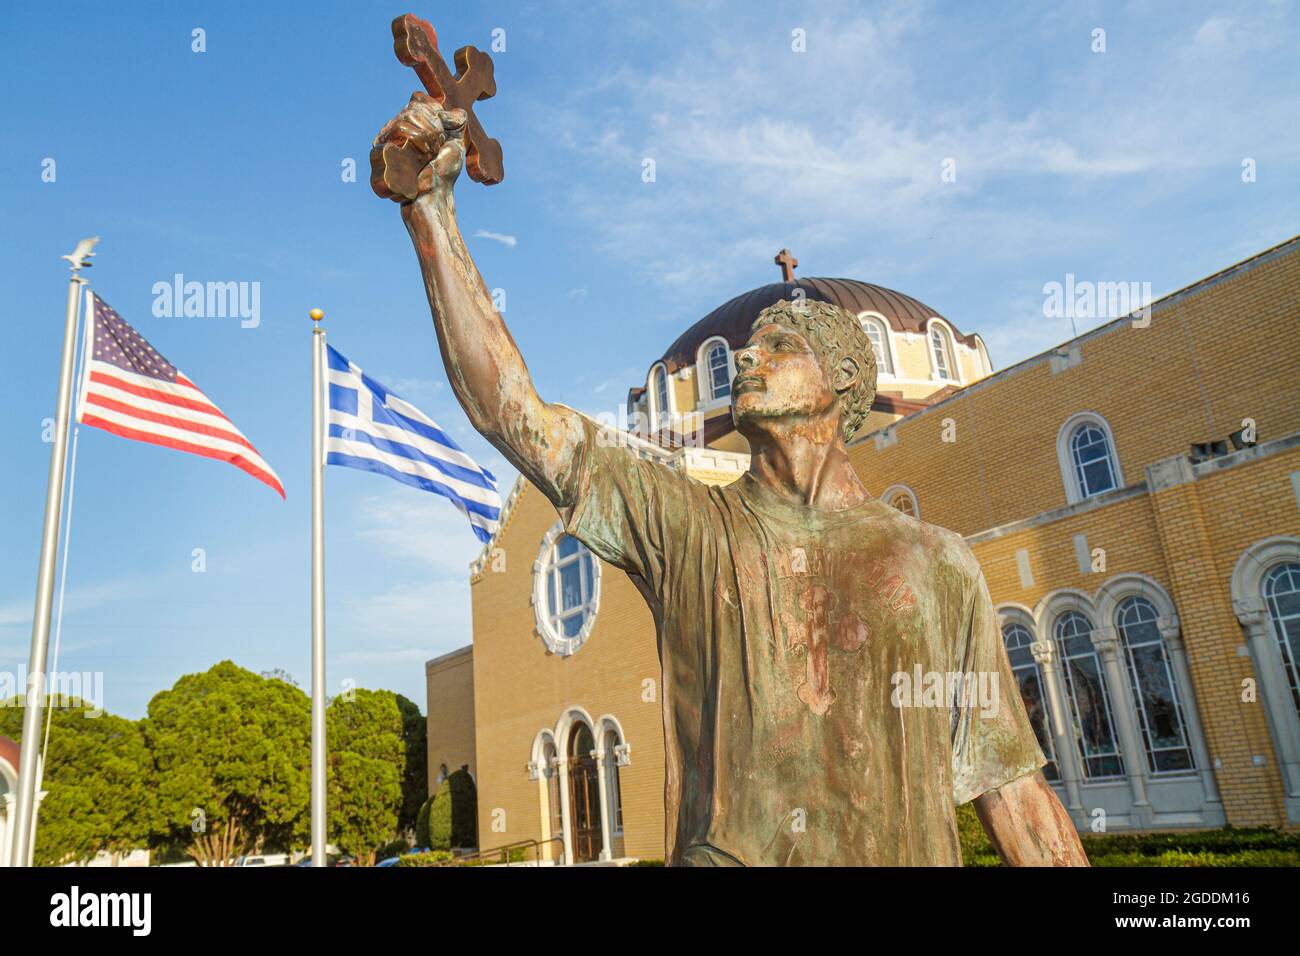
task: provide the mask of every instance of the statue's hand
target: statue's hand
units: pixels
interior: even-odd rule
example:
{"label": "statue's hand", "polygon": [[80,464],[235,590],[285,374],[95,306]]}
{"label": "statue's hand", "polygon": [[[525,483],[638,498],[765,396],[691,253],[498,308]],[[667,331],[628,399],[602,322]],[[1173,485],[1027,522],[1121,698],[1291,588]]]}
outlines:
{"label": "statue's hand", "polygon": [[403,203],[410,202],[428,193],[444,192],[449,194],[465,163],[464,129],[467,114],[461,109],[445,109],[426,93],[417,91],[403,110],[384,126],[374,141],[371,152],[371,185],[378,196]]}

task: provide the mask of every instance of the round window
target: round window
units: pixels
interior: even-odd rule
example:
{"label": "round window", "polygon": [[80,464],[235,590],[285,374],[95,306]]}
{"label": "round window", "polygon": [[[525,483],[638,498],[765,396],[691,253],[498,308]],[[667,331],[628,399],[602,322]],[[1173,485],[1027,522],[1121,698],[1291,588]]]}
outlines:
{"label": "round window", "polygon": [[564,532],[561,524],[557,523],[544,538],[534,569],[534,586],[533,603],[538,633],[550,652],[563,656],[574,654],[587,639],[593,626],[599,601],[600,567],[594,555],[576,539]]}

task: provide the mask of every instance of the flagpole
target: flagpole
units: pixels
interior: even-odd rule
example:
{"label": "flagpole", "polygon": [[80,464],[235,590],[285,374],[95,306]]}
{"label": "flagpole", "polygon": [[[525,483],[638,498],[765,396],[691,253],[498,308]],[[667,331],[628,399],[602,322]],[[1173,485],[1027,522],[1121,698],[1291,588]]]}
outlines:
{"label": "flagpole", "polygon": [[319,309],[312,309],[310,313],[313,323],[312,406],[312,548],[311,552],[312,650],[311,787],[311,858],[313,867],[326,866],[326,759],[325,640],[323,482],[324,468],[323,440],[324,434],[324,384],[321,376],[325,363],[325,331],[320,324],[324,313]]}
{"label": "flagpole", "polygon": [[34,819],[41,711],[45,701],[45,677],[63,493],[70,418],[71,394],[81,287],[80,269],[84,266],[96,239],[83,241],[68,258],[71,268],[57,398],[55,424],[48,478],[24,709],[17,796],[10,864],[16,866],[29,866],[34,844],[32,825]]}
{"label": "flagpole", "polygon": [[[87,357],[93,348],[93,325],[90,321],[77,323],[82,344],[80,360],[75,367],[74,388],[76,394],[71,411],[71,444],[61,550],[61,568],[54,614],[54,633],[52,654],[49,671],[52,680],[58,673],[61,635],[75,498],[75,480],[78,456],[79,432],[78,419],[84,396],[84,379]],[[45,716],[45,726],[35,789],[38,794],[43,782],[54,708],[49,707]],[[84,317],[93,318],[93,295],[89,283],[84,283]]]}

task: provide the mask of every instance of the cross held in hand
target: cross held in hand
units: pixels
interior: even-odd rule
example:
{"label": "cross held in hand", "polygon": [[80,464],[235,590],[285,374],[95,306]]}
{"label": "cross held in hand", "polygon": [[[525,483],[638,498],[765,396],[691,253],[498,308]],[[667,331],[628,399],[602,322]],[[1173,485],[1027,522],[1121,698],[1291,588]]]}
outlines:
{"label": "cross held in hand", "polygon": [[[446,109],[462,109],[466,115],[464,133],[466,152],[465,166],[471,178],[487,185],[499,183],[504,177],[501,143],[487,135],[473,109],[475,103],[496,94],[493,62],[490,55],[472,46],[460,47],[453,56],[456,72],[454,76],[439,52],[436,31],[429,23],[408,13],[393,21],[394,51],[399,61],[415,70],[429,95]],[[372,186],[379,195],[386,198],[396,198],[389,165],[397,172],[402,164],[394,160],[382,146],[372,150]]]}

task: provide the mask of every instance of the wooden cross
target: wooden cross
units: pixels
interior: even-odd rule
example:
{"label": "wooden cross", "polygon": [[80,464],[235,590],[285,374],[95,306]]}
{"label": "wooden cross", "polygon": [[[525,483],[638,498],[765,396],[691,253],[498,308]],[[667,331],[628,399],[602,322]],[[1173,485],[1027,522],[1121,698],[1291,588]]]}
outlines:
{"label": "wooden cross", "polygon": [[782,268],[783,278],[783,282],[790,283],[794,281],[794,268],[798,266],[798,260],[792,256],[788,249],[783,248],[774,258],[774,263]]}
{"label": "wooden cross", "polygon": [[[429,95],[444,107],[462,109],[466,114],[465,136],[466,155],[465,166],[471,178],[487,185],[499,183],[504,177],[501,143],[487,135],[473,109],[474,103],[494,96],[496,91],[493,62],[490,55],[470,45],[455,50],[454,61],[457,71],[454,76],[439,52],[436,31],[429,23],[409,13],[392,21],[395,54],[401,63],[414,68]],[[404,144],[388,143],[371,151],[372,187],[382,198],[412,199],[416,197],[415,179],[424,163],[418,162]]]}

